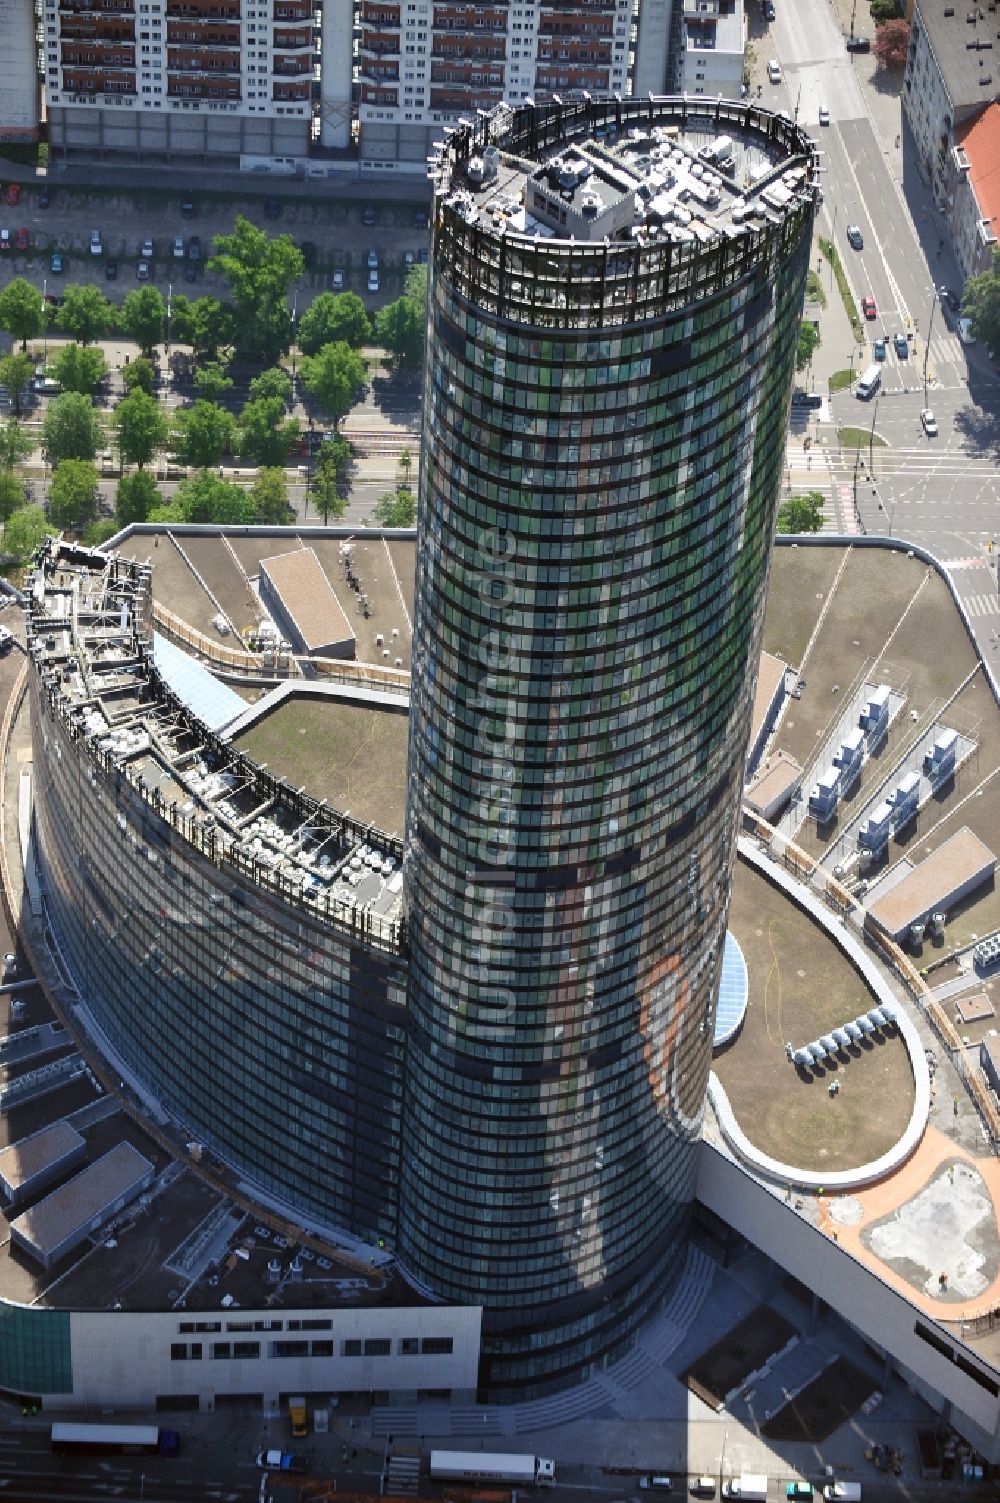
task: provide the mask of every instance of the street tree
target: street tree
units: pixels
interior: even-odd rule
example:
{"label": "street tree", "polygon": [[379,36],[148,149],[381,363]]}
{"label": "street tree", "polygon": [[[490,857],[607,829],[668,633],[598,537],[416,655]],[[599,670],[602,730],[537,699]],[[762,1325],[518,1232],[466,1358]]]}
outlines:
{"label": "street tree", "polygon": [[342,341],[357,349],[371,337],[371,323],[363,302],[356,294],[323,292],[314,300],[298,322],[298,346],[304,354],[314,355],[326,344]]}
{"label": "street tree", "polygon": [[147,285],[129,292],[126,296],[119,313],[118,322],[120,330],[134,340],[144,355],[150,356],[157,345],[163,342],[165,334],[166,310],[164,300],[158,289]]}
{"label": "street tree", "polygon": [[268,467],[261,470],[251,491],[251,495],[256,511],[256,519],[260,524],[281,525],[288,523],[291,514],[289,505],[286,478],[283,469],[276,467]]}
{"label": "street tree", "polygon": [[168,440],[168,425],[158,402],[138,388],[117,404],[112,419],[123,464],[134,464],[142,468]]}
{"label": "street tree", "polygon": [[0,358],[0,384],[10,396],[16,417],[20,417],[22,405],[23,394],[31,379],[35,368],[34,360],[27,353],[15,352]]}
{"label": "street tree", "polygon": [[375,323],[375,338],[400,364],[414,365],[421,356],[423,348],[425,315],[423,306],[404,295],[377,311]]}
{"label": "street tree", "polygon": [[239,451],[242,457],[262,466],[280,466],[286,463],[290,450],[299,433],[298,419],[284,417],[284,404],[279,396],[249,400],[242,409],[239,419]]}
{"label": "street tree", "polygon": [[328,473],[332,475],[337,485],[346,489],[353,453],[349,441],[339,436],[327,436],[321,445],[316,456],[314,473]]}
{"label": "street tree", "polygon": [[108,373],[108,365],[102,350],[95,346],[85,346],[75,343],[69,343],[58,350],[51,364],[52,374],[64,391],[81,393],[91,397]]}
{"label": "street tree", "polygon": [[871,0],[870,11],[873,19],[876,23],[890,20],[898,17],[900,8],[897,0]]}
{"label": "street tree", "polygon": [[416,515],[416,496],[409,489],[383,493],[378,499],[374,514],[376,521],[382,526],[388,528],[410,528],[415,525]]}
{"label": "street tree", "polygon": [[172,343],[190,346],[196,361],[214,361],[231,348],[234,340],[235,322],[232,309],[217,298],[207,296],[192,300],[179,293],[172,301],[169,335]]}
{"label": "street tree", "polygon": [[278,398],[285,407],[291,401],[293,390],[292,378],[281,366],[274,366],[262,372],[251,380],[249,390],[251,399],[258,400]]}
{"label": "street tree", "polygon": [[79,528],[96,519],[98,504],[98,473],[93,463],[82,459],[65,459],[55,467],[49,490],[49,519],[59,528]]}
{"label": "street tree", "polygon": [[146,471],[140,469],[122,477],[117,487],[116,506],[117,523],[122,527],[134,522],[146,521],[153,510],[162,504],[162,496],[152,476]]}
{"label": "street tree", "polygon": [[62,303],[56,315],[56,322],[59,330],[84,345],[90,344],[107,334],[115,322],[115,311],[106,297],[95,286],[80,284],[70,284],[65,289]]}
{"label": "street tree", "polygon": [[216,361],[210,361],[197,367],[193,376],[193,384],[201,399],[216,403],[220,397],[234,385],[233,380],[228,376],[220,363]]}
{"label": "street tree", "polygon": [[200,399],[189,408],[176,412],[173,439],[176,452],[183,462],[199,468],[207,468],[217,465],[223,454],[231,452],[235,427],[233,416],[217,404]]}
{"label": "street tree", "polygon": [[11,469],[0,469],[0,520],[6,522],[13,512],[27,504],[26,484],[23,476]]}
{"label": "street tree", "polygon": [[302,357],[302,383],[336,423],[348,410],[358,389],[363,383],[367,368],[364,358],[344,341],[324,345],[314,356]]}
{"label": "street tree", "polygon": [[14,558],[22,561],[32,556],[50,531],[49,525],[44,512],[40,506],[23,506],[14,511],[10,518],[5,522],[3,544],[4,552]]}
{"label": "street tree", "polygon": [[68,459],[92,461],[104,440],[104,430],[99,416],[89,398],[80,393],[69,392],[52,399],[42,428],[42,445],[49,463],[56,465]]}
{"label": "street tree", "polygon": [[908,51],[910,31],[909,23],[901,19],[893,19],[876,25],[873,49],[878,65],[890,71],[899,71],[904,67]]}
{"label": "street tree", "polygon": [[304,265],[302,254],[287,233],[272,239],[243,216],[237,216],[232,233],[214,237],[215,254],[208,263],[210,269],[221,272],[229,286],[236,316],[236,345],[246,355],[274,361],[290,347],[293,323],[286,301],[289,291],[301,277]]}
{"label": "street tree", "polygon": [[811,491],[804,494],[790,497],[779,509],[777,517],[777,531],[781,533],[813,533],[821,531],[823,524],[823,494],[818,491]]}
{"label": "street tree", "polygon": [[155,507],[151,510],[147,518],[148,522],[169,526],[186,521],[186,519],[180,506],[175,502]]}
{"label": "street tree", "polygon": [[176,492],[175,503],[183,520],[194,523],[213,523],[221,525],[252,524],[256,519],[256,507],[251,493],[239,485],[219,478],[205,471],[181,482]]}
{"label": "street tree", "polygon": [[143,355],[123,365],[121,373],[123,385],[127,395],[135,390],[141,390],[152,396],[155,383],[156,372],[152,360]]}
{"label": "street tree", "polygon": [[820,333],[814,322],[809,319],[803,319],[800,324],[798,343],[796,354],[796,369],[801,371],[808,366],[821,342]]}
{"label": "street tree", "polygon": [[0,328],[10,334],[13,340],[20,340],[22,351],[26,349],[27,340],[39,337],[43,331],[45,323],[45,305],[42,293],[25,279],[19,277],[12,280],[0,293]]}
{"label": "street tree", "polygon": [[32,453],[33,443],[15,417],[0,426],[0,469],[13,469]]}
{"label": "street tree", "polygon": [[101,519],[87,524],[82,531],[82,540],[87,547],[97,548],[102,546],[119,530],[117,521],[109,519]]}
{"label": "street tree", "polygon": [[346,510],[348,504],[338,485],[336,470],[333,466],[316,467],[312,477],[310,491],[312,501],[317,513],[322,513],[324,525],[328,523],[331,516],[336,520],[340,519]]}
{"label": "street tree", "polygon": [[1000,349],[1000,248],[994,248],[991,266],[987,270],[972,277],[965,284],[962,302],[963,313],[970,318],[974,336],[992,349]]}

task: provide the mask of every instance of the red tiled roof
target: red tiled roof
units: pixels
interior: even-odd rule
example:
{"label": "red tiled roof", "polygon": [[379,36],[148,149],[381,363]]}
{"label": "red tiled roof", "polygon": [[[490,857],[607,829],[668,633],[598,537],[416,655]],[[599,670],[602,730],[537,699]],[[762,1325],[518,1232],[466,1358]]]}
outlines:
{"label": "red tiled roof", "polygon": [[1000,103],[992,103],[974,121],[956,130],[956,141],[964,150],[969,162],[969,175],[982,218],[993,221],[994,231],[1000,237]]}

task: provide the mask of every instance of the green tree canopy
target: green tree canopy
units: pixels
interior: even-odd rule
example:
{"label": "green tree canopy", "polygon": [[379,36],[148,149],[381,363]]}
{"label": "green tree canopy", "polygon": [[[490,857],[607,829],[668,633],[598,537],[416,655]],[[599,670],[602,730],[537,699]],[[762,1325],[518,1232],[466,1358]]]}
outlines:
{"label": "green tree canopy", "polygon": [[777,531],[783,533],[812,533],[821,531],[823,524],[823,494],[818,491],[811,491],[801,495],[790,497],[779,509],[777,517]]}
{"label": "green tree canopy", "polygon": [[39,506],[26,506],[16,510],[4,524],[4,551],[9,555],[22,561],[33,555],[50,530],[44,511]]}
{"label": "green tree canopy", "polygon": [[281,468],[269,467],[261,470],[251,492],[257,521],[263,524],[282,525],[290,521],[290,511],[285,474]]}
{"label": "green tree canopy", "polygon": [[80,527],[96,519],[98,503],[97,491],[98,481],[97,471],[92,462],[80,459],[65,459],[55,467],[49,490],[49,517],[59,528]]}
{"label": "green tree canopy", "polygon": [[59,330],[84,345],[91,343],[107,334],[115,322],[115,311],[106,297],[94,286],[82,284],[70,284],[64,289],[63,302],[56,315],[56,322]]}
{"label": "green tree canopy", "polygon": [[153,508],[146,519],[150,522],[168,526],[186,521],[182,508],[174,502]]}
{"label": "green tree canopy", "polygon": [[200,398],[207,401],[215,402],[235,384],[218,361],[209,361],[197,367],[193,377],[193,383]]}
{"label": "green tree canopy", "polygon": [[155,382],[155,369],[151,360],[143,355],[124,365],[121,372],[123,385],[127,394],[137,389],[152,395]]}
{"label": "green tree canopy", "polygon": [[994,248],[991,268],[970,278],[965,285],[962,303],[963,313],[971,319],[973,335],[984,342],[989,348],[1000,349],[1000,248]]}
{"label": "green tree canopy", "polygon": [[305,355],[315,355],[324,345],[343,341],[354,349],[364,344],[371,336],[371,322],[361,298],[350,292],[339,293],[323,292],[313,301],[298,323],[298,345]]}
{"label": "green tree canopy", "polygon": [[800,324],[798,343],[796,354],[796,369],[801,370],[808,366],[821,342],[819,331],[811,320],[803,319]]}
{"label": "green tree canopy", "polygon": [[0,469],[0,520],[6,521],[12,513],[27,504],[27,495],[26,486],[23,476],[10,469]]}
{"label": "green tree canopy", "polygon": [[116,506],[117,523],[122,527],[134,522],[146,521],[153,510],[161,505],[163,498],[152,477],[147,471],[140,469],[122,477],[117,487]]}
{"label": "green tree canopy", "polygon": [[207,295],[192,301],[182,294],[177,294],[172,301],[170,334],[171,342],[190,345],[195,361],[214,361],[224,349],[228,350],[234,343],[235,321],[233,310],[216,298]]}
{"label": "green tree canopy", "polygon": [[43,331],[45,323],[45,306],[42,293],[25,279],[19,277],[12,280],[0,293],[0,328],[9,333],[13,340],[21,340],[22,350],[26,348],[27,340],[39,337]]}
{"label": "green tree canopy", "polygon": [[113,421],[122,462],[142,467],[167,443],[168,426],[157,400],[137,389],[118,403],[114,412]]}
{"label": "green tree canopy", "polygon": [[279,396],[249,400],[242,409],[239,420],[239,452],[244,458],[262,466],[282,466],[287,460],[290,449],[298,435],[299,424],[297,419],[284,417],[284,404]]}
{"label": "green tree canopy", "polygon": [[234,420],[231,414],[215,403],[199,400],[192,407],[176,411],[173,440],[176,454],[184,463],[201,468],[213,467],[218,464],[223,454],[231,452],[235,428]]}
{"label": "green tree canopy", "polygon": [[363,357],[344,341],[323,345],[316,355],[302,357],[302,377],[305,387],[319,402],[324,410],[336,421],[346,413],[365,377],[367,365]]}
{"label": "green tree canopy", "polygon": [[259,400],[278,398],[285,407],[291,401],[293,390],[292,377],[281,366],[272,366],[251,380],[249,389],[250,399]]}
{"label": "green tree canopy", "polygon": [[303,273],[303,256],[287,233],[272,239],[243,216],[237,216],[232,233],[214,237],[215,254],[208,264],[210,268],[221,272],[229,285],[236,315],[236,344],[246,354],[274,361],[289,348],[292,332],[291,315],[287,305],[287,294]]}
{"label": "green tree canopy", "polygon": [[376,315],[375,324],[375,336],[378,342],[402,364],[414,364],[421,356],[423,347],[425,314],[423,307],[405,295],[379,309]]}
{"label": "green tree canopy", "polygon": [[82,530],[82,540],[89,547],[97,548],[102,546],[119,530],[116,522],[109,519],[103,519],[88,523]]}
{"label": "green tree canopy", "polygon": [[35,446],[16,419],[12,418],[0,426],[0,469],[12,469],[29,456]]}
{"label": "green tree canopy", "polygon": [[24,391],[31,379],[35,368],[34,360],[25,353],[16,352],[0,357],[0,386],[4,387],[10,396],[16,416],[20,416]]}
{"label": "green tree canopy", "polygon": [[51,373],[65,391],[78,392],[90,397],[108,374],[108,365],[103,353],[98,347],[69,343],[58,350],[51,364]]}
{"label": "green tree canopy", "polygon": [[89,398],[79,393],[69,392],[56,397],[50,402],[42,429],[42,444],[49,462],[55,466],[67,459],[75,459],[92,461],[104,441],[104,430],[99,416]]}
{"label": "green tree canopy", "polygon": [[412,528],[416,523],[416,496],[409,490],[382,493],[377,502],[374,514],[375,518],[380,525],[387,528]]}
{"label": "green tree canopy", "polygon": [[144,355],[149,356],[164,339],[166,314],[164,299],[158,289],[148,285],[128,292],[119,311],[118,323],[121,331],[134,340]]}
{"label": "green tree canopy", "polygon": [[257,519],[256,507],[251,493],[237,484],[223,480],[206,471],[180,482],[173,502],[183,520],[194,523],[239,524],[251,524]]}
{"label": "green tree canopy", "polygon": [[317,467],[312,475],[310,491],[312,501],[317,513],[322,514],[324,525],[328,523],[331,516],[336,520],[340,519],[346,510],[347,500],[341,493],[341,488],[338,484],[336,469],[332,466]]}

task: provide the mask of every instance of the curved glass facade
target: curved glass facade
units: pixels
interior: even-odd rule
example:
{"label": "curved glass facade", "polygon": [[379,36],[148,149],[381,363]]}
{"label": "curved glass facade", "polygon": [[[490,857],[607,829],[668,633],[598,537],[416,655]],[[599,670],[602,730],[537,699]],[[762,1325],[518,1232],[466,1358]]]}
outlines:
{"label": "curved glass facade", "polygon": [[[743,768],[814,205],[815,161],[807,138],[763,111],[662,101],[502,110],[451,136],[438,165],[430,291],[405,867],[411,947],[399,1247],[409,1277],[441,1298],[485,1303],[484,1387],[495,1394],[557,1386],[627,1343],[680,1268],[711,1049]],[[802,189],[782,211],[699,241],[645,241],[631,230],[592,245],[569,242],[508,210],[532,200],[531,166],[576,141],[593,142],[582,179],[631,205],[612,149],[635,127],[683,143],[685,130],[736,130],[776,167],[799,164]],[[481,153],[489,147],[504,199],[481,194]]]}

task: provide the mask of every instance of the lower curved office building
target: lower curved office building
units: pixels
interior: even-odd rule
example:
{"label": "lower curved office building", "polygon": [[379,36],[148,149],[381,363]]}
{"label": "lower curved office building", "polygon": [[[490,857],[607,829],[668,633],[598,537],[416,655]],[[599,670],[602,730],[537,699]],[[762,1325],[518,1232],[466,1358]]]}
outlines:
{"label": "lower curved office building", "polygon": [[584,101],[496,111],[450,134],[431,170],[435,184],[411,714],[406,873],[411,949],[399,1250],[411,1278],[441,1299],[474,1298],[484,1305],[484,1385],[495,1394],[559,1383],[627,1344],[681,1267],[710,1058],[744,761],[817,186],[813,143],[788,120],[741,105],[690,100]]}

